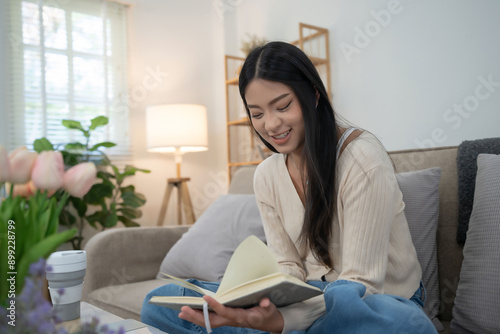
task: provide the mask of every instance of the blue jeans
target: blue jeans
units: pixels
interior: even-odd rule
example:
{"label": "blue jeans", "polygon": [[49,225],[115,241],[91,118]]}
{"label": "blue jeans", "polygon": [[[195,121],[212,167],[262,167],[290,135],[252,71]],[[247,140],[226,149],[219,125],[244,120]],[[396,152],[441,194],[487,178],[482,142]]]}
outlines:
{"label": "blue jeans", "polygon": [[[419,333],[424,334],[437,333],[436,329],[422,309],[425,301],[425,290],[422,285],[409,300],[398,296],[378,294],[362,297],[365,293],[366,287],[360,283],[344,280],[339,280],[334,282],[310,281],[308,283],[323,290],[326,304],[326,313],[318,319],[305,331],[293,331],[292,334],[320,334],[324,333],[361,334]],[[141,312],[141,321],[171,334],[196,333],[207,333],[205,328],[178,318],[178,311],[147,303],[152,296],[200,296],[196,292],[169,283],[152,291],[145,298]],[[255,329],[228,327],[220,327],[213,329],[213,334],[224,334],[228,333],[241,334],[251,334],[266,333]],[[202,282],[195,280],[188,280],[192,283],[212,291],[217,291],[219,283]]]}
{"label": "blue jeans", "polygon": [[[164,307],[151,304],[148,303],[152,296],[200,296],[200,294],[190,289],[185,288],[172,284],[168,284],[155,289],[148,294],[145,299],[141,311],[141,321],[168,333],[173,334],[196,333],[204,334],[207,333],[205,328],[182,319],[178,318],[179,311],[174,310]],[[235,333],[233,334],[267,333],[247,328],[229,327],[219,327],[212,329],[212,333],[216,334]],[[189,279],[188,281],[205,289],[215,292],[219,288],[219,283],[209,282],[204,282],[193,279]]]}

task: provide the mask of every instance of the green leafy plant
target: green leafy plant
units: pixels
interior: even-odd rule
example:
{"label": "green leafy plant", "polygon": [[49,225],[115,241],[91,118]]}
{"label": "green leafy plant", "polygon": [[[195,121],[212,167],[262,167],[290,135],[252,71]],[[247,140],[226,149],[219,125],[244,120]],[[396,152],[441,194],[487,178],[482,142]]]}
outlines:
{"label": "green leafy plant", "polygon": [[[103,150],[105,148],[110,148],[117,145],[109,141],[99,142],[91,145],[92,136],[98,128],[108,124],[109,119],[103,115],[92,119],[89,127],[84,127],[79,121],[71,120],[63,120],[62,123],[66,128],[81,132],[85,139],[85,143],[75,142],[66,144],[61,151],[66,166],[73,166],[81,162],[94,162],[98,168],[97,177],[100,182],[94,184],[88,193],[82,198],[70,196],[66,205],[61,212],[60,223],[70,227],[77,225],[78,233],[71,241],[73,249],[81,249],[83,238],[83,229],[86,223],[96,229],[104,230],[115,226],[120,222],[126,227],[140,226],[135,220],[142,216],[141,208],[147,200],[143,194],[136,192],[134,185],[124,185],[127,177],[134,176],[137,172],[150,173],[149,169],[141,169],[128,165],[121,169],[112,163]],[[45,137],[34,141],[34,147],[37,152],[54,149],[54,145]]]}
{"label": "green leafy plant", "polygon": [[[0,202],[0,217],[2,224],[0,224],[0,246],[2,253],[0,264],[0,302],[4,303],[10,290],[12,293],[8,277],[15,277],[15,291],[20,292],[24,285],[24,279],[28,272],[29,266],[41,257],[46,258],[62,244],[72,238],[77,233],[76,229],[72,229],[62,232],[58,232],[58,217],[69,193],[64,193],[63,198],[57,202],[56,197],[49,197],[44,193],[38,192],[28,199],[18,196],[14,197],[10,196]],[[16,272],[16,275],[9,275],[10,272]]]}

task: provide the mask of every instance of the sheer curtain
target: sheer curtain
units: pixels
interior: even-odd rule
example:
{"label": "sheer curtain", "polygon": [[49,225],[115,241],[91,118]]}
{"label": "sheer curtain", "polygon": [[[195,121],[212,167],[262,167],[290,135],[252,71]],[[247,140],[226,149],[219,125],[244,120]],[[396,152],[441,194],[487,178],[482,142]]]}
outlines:
{"label": "sheer curtain", "polygon": [[130,150],[128,123],[126,37],[126,20],[127,6],[115,2],[91,0],[7,0],[4,27],[7,39],[5,47],[6,67],[6,112],[5,116],[7,136],[6,144],[9,150],[22,145],[30,147],[36,138],[47,137],[54,145],[85,140],[78,131],[68,130],[60,124],[63,119],[71,119],[80,121],[85,125],[94,117],[101,115],[109,117],[110,124],[99,129],[91,142],[111,141],[119,144],[106,153],[116,156],[127,156]]}

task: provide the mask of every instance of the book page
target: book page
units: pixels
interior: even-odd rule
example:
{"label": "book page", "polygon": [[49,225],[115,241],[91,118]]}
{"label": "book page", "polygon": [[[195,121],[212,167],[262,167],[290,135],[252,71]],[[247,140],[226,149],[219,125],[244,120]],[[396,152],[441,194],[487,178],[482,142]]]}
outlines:
{"label": "book page", "polygon": [[221,294],[235,287],[250,281],[266,276],[280,272],[278,264],[272,251],[259,239],[255,236],[250,236],[239,245],[233,254],[230,260],[218,290],[216,296]]}
{"label": "book page", "polygon": [[204,299],[202,297],[184,296],[153,296],[148,303],[152,304],[166,307],[180,311],[183,306],[189,306],[193,308],[201,309],[204,303]]}

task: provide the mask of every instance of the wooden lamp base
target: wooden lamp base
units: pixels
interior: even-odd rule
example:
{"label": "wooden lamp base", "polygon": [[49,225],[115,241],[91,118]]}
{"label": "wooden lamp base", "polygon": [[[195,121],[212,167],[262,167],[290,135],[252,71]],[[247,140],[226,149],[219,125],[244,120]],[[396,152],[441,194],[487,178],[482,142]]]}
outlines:
{"label": "wooden lamp base", "polygon": [[192,204],[187,185],[187,183],[191,178],[179,178],[169,178],[167,181],[167,186],[163,200],[161,208],[159,217],[157,222],[157,226],[162,226],[165,218],[169,200],[174,187],[177,188],[178,199],[177,204],[177,211],[178,225],[182,225],[182,214],[183,212],[186,219],[186,224],[193,225],[195,221],[194,214]]}

